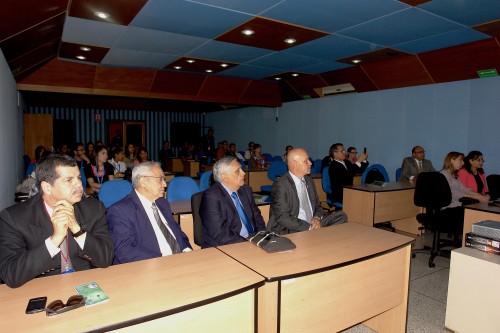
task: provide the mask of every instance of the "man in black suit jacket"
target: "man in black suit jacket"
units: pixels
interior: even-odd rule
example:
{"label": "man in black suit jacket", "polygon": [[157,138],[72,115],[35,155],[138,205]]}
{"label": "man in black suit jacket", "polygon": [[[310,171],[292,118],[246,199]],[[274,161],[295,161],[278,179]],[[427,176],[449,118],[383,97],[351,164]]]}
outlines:
{"label": "man in black suit jacket", "polygon": [[[213,174],[215,182],[211,187],[204,191],[201,201],[200,208],[200,214],[202,222],[202,248],[211,247],[241,242],[245,241],[250,234],[265,230],[265,223],[260,211],[254,201],[252,188],[244,184],[244,173],[237,158],[233,156],[225,156],[216,162],[213,169]],[[239,213],[236,204],[241,204],[251,226],[247,228]],[[237,196],[234,200],[232,196],[234,192]]]}
{"label": "man in black suit jacket", "polygon": [[[274,181],[271,192],[271,201],[270,218],[267,227],[268,230],[281,234],[287,234],[296,232],[316,229],[338,223],[343,223],[348,219],[344,216],[338,215],[331,218],[324,218],[324,211],[320,203],[313,180],[310,176],[311,166],[312,164],[307,153],[304,149],[298,148],[289,151],[287,157],[288,172]],[[303,187],[301,186],[306,186],[307,198],[306,200],[310,207],[304,207],[299,195]],[[306,210],[309,210],[311,216],[309,219]]]}
{"label": "man in black suit jacket", "polygon": [[7,208],[0,213],[0,276],[9,287],[18,287],[38,276],[61,274],[61,257],[68,262],[61,251],[60,247],[65,239],[69,247],[69,259],[74,270],[78,271],[98,267],[104,268],[110,265],[113,259],[113,244],[107,229],[106,210],[101,202],[93,199],[82,198],[83,194],[80,172],[74,159],[64,155],[55,154],[47,157],[37,165],[36,173],[37,183],[40,193],[26,201]]}
{"label": "man in black suit jacket", "polygon": [[332,190],[332,194],[328,194],[328,198],[333,203],[343,203],[343,185],[353,185],[353,179],[355,175],[363,173],[369,164],[367,160],[367,153],[360,154],[356,163],[346,162],[346,152],[342,143],[336,143],[330,147],[330,152],[333,157],[333,161],[330,163],[329,170],[329,176]]}

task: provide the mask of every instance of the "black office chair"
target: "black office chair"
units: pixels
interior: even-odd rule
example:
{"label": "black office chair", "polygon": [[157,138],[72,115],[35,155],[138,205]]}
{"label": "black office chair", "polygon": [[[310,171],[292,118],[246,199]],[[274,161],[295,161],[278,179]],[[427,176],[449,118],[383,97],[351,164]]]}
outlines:
{"label": "black office chair", "polygon": [[193,219],[193,231],[194,243],[199,246],[201,247],[202,245],[202,222],[201,217],[199,213],[199,210],[203,193],[204,192],[200,192],[193,194],[191,198],[191,204]]}
{"label": "black office chair", "polygon": [[[435,267],[434,260],[435,256],[440,256],[450,258],[450,251],[440,250],[446,246],[450,246],[454,244],[456,240],[440,239],[441,232],[449,232],[449,226],[451,225],[450,218],[445,210],[441,212],[441,208],[449,205],[452,199],[451,191],[447,180],[445,176],[438,172],[423,172],[418,175],[415,188],[414,199],[414,205],[425,208],[427,212],[418,214],[416,218],[423,226],[427,230],[431,231],[433,234],[432,248],[428,249],[419,249],[411,251],[414,258],[416,253],[430,253],[429,263],[429,267]],[[460,221],[455,221],[455,223],[460,223]]]}
{"label": "black office chair", "polygon": [[500,175],[496,174],[491,174],[486,177],[487,184],[489,192],[490,198],[493,200],[500,198]]}

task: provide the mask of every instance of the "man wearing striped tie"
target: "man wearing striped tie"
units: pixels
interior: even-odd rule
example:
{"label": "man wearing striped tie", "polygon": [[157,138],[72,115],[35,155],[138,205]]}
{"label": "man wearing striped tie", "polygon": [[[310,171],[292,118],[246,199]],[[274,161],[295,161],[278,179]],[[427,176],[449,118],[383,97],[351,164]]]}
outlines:
{"label": "man wearing striped tie", "polygon": [[434,172],[435,170],[430,160],[425,159],[425,151],[423,147],[419,146],[415,146],[412,150],[412,156],[404,159],[402,163],[402,170],[401,179],[412,182],[416,180],[417,176],[422,172]]}

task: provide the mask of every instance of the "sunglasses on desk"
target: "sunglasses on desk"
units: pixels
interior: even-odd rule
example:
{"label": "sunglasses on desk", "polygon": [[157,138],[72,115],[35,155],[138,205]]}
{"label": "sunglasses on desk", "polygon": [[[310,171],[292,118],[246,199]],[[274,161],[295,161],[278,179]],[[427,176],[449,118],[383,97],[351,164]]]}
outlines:
{"label": "sunglasses on desk", "polygon": [[69,297],[66,303],[60,300],[56,300],[50,303],[45,309],[47,316],[53,316],[59,314],[76,309],[85,305],[86,296],[78,295],[74,295]]}

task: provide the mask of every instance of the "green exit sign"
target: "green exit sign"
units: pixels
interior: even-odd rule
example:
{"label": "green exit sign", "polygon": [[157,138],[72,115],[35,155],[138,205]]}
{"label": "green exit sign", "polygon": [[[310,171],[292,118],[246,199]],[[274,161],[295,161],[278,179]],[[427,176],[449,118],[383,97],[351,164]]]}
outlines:
{"label": "green exit sign", "polygon": [[496,69],[489,69],[485,70],[481,70],[477,71],[478,74],[480,78],[490,77],[494,76],[498,76],[498,73]]}

